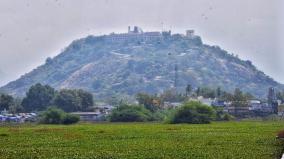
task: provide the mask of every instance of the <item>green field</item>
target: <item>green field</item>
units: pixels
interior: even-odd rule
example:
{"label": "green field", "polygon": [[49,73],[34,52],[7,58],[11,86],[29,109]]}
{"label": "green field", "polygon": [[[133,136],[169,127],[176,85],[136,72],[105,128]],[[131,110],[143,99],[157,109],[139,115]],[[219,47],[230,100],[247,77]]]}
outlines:
{"label": "green field", "polygon": [[215,158],[224,158],[228,159],[237,158],[260,159],[280,158],[283,148],[283,143],[275,138],[277,131],[284,129],[284,122],[217,122],[212,124],[200,125],[188,125],[184,124],[178,125],[174,125],[151,123],[119,123],[113,124],[109,123],[103,124],[81,124],[69,126],[55,125],[26,125],[9,127],[5,126],[0,128],[0,158],[13,158],[17,159],[38,158],[102,158],[108,159],[113,158],[119,158],[123,159],[128,158],[154,158],[152,159],[163,158],[175,159],[182,158]]}

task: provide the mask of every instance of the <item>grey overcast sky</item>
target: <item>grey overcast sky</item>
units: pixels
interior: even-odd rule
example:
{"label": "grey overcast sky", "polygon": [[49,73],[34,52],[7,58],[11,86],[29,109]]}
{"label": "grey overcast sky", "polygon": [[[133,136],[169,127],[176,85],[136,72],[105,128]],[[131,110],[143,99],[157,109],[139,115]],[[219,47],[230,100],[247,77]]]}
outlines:
{"label": "grey overcast sky", "polygon": [[0,85],[16,79],[44,62],[47,57],[52,57],[60,53],[71,41],[91,34],[96,35],[107,34],[111,32],[126,32],[129,25],[137,25],[141,27],[145,30],[154,30],[158,31],[163,29],[170,30],[176,33],[184,33],[184,29],[194,29],[198,35],[200,35],[205,43],[212,45],[217,45],[231,53],[237,54],[243,59],[250,60],[261,70],[278,81],[284,84],[284,45],[282,45],[284,40],[284,1],[282,0],[138,0],[25,0],[0,0]]}

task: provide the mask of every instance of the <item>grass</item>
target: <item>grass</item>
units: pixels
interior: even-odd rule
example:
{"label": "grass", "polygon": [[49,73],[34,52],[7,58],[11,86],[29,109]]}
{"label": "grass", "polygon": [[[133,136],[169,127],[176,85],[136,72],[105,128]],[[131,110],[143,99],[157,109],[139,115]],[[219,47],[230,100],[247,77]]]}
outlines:
{"label": "grass", "polygon": [[131,158],[138,158],[157,159],[162,158],[175,159],[192,158],[217,159],[221,158],[228,159],[238,158],[259,159],[280,158],[283,147],[283,143],[275,138],[278,131],[284,128],[284,122],[265,122],[247,121],[245,122],[219,122],[203,125],[189,125],[183,124],[177,125],[173,125],[153,123],[147,123],[85,124],[80,124],[68,126],[56,125],[24,125],[11,127],[5,126],[0,128],[0,158],[15,158],[19,159],[36,158],[61,158],[98,158],[109,159],[120,158],[124,159]]}

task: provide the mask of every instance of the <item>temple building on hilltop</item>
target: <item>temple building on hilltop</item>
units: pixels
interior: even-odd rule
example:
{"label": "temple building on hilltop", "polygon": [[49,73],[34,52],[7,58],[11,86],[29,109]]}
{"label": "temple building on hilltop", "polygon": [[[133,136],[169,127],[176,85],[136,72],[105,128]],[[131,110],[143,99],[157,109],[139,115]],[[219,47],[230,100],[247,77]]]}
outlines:
{"label": "temple building on hilltop", "polygon": [[137,26],[134,26],[133,30],[132,31],[130,25],[128,28],[128,32],[126,33],[122,33],[118,34],[114,33],[110,34],[107,38],[107,40],[114,41],[134,40],[139,40],[143,41],[152,40],[158,40],[162,39],[162,34],[159,32],[143,32],[143,30]]}
{"label": "temple building on hilltop", "polygon": [[[132,30],[130,26],[128,26],[128,32],[126,33],[112,33],[105,38],[110,41],[116,41],[133,40],[139,40],[143,41],[154,40],[160,40],[164,37],[168,37],[171,36],[171,31],[165,31],[161,32],[157,31],[149,32],[143,32],[143,31],[140,27],[136,26],[134,26]],[[185,37],[192,38],[194,38],[194,30],[187,30],[186,33]]]}

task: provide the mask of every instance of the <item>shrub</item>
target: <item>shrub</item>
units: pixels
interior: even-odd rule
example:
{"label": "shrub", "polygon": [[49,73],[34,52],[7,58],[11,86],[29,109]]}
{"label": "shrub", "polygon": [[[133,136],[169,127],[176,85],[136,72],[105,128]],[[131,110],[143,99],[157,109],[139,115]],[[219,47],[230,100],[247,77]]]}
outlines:
{"label": "shrub", "polygon": [[70,114],[66,114],[62,120],[62,123],[67,125],[77,123],[80,119],[80,117],[76,115]]}
{"label": "shrub", "polygon": [[201,124],[210,123],[214,115],[214,109],[206,105],[204,105],[199,102],[192,101],[190,102],[184,104],[184,105],[177,109],[170,121],[170,123],[174,123],[172,124],[179,123],[186,123],[197,124]]}
{"label": "shrub", "polygon": [[234,116],[231,115],[227,113],[225,113],[222,118],[223,121],[229,121],[234,119]]}
{"label": "shrub", "polygon": [[112,112],[110,115],[110,121],[113,122],[140,122],[147,121],[151,120],[152,116],[151,117],[151,112],[143,107],[144,106],[130,105],[126,105],[126,104],[120,106],[114,110]]}
{"label": "shrub", "polygon": [[168,117],[171,116],[172,112],[173,114],[174,109],[162,109],[157,111],[153,113],[152,112],[152,116],[151,121],[163,121],[167,120]]}
{"label": "shrub", "polygon": [[152,121],[160,121],[166,123],[171,123],[171,119],[173,118],[173,115],[176,111],[176,109],[170,108],[166,109],[162,109],[152,114]]}
{"label": "shrub", "polygon": [[79,121],[79,117],[77,116],[66,113],[62,110],[55,107],[51,107],[46,110],[46,111],[41,114],[40,119],[40,123],[47,124],[70,124],[77,123]]}
{"label": "shrub", "polygon": [[51,107],[46,110],[46,111],[41,114],[40,122],[46,124],[60,124],[65,114],[66,113],[62,110],[54,107]]}
{"label": "shrub", "polygon": [[215,108],[215,112],[216,112],[215,116],[215,120],[218,121],[229,121],[234,119],[234,116],[233,116],[228,113],[223,111],[224,110],[219,110]]}
{"label": "shrub", "polygon": [[267,116],[262,119],[265,121],[280,121],[284,119],[275,114],[273,114],[268,116]]}

